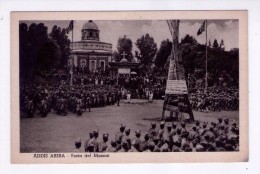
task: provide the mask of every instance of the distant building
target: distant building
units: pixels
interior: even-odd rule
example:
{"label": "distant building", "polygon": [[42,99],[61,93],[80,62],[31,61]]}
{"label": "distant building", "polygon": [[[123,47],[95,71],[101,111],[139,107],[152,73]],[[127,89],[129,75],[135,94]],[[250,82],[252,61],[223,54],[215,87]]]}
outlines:
{"label": "distant building", "polygon": [[124,75],[130,76],[131,74],[134,75],[139,74],[140,64],[139,60],[135,57],[129,63],[125,56],[127,54],[123,53],[123,57],[121,61],[119,62],[109,62],[109,66],[110,74],[111,77],[117,77],[121,75],[126,76]]}
{"label": "distant building", "polygon": [[100,32],[97,25],[91,20],[90,19],[83,27],[81,31],[82,34],[81,41],[72,42],[70,45],[71,51],[72,49],[70,59],[68,63],[70,65],[74,65],[75,67],[82,68],[87,68],[91,71],[93,72],[97,70],[97,69],[102,67],[103,71],[108,64],[108,62],[111,62],[112,56],[112,44],[110,43],[101,42],[99,36]]}

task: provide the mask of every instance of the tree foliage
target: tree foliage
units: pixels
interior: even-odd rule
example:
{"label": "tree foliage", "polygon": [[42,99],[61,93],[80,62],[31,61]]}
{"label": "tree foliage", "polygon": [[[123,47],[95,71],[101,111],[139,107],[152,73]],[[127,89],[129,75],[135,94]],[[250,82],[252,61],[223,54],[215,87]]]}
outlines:
{"label": "tree foliage", "polygon": [[133,50],[133,45],[132,40],[125,35],[123,36],[125,37],[120,37],[117,42],[117,54],[115,54],[116,58],[115,59],[116,61],[120,61],[123,57],[122,54],[124,53],[126,54],[125,57],[129,62],[133,59],[132,48]]}
{"label": "tree foliage", "polygon": [[53,27],[49,36],[48,33],[48,28],[42,23],[37,24],[33,23],[29,26],[24,23],[19,24],[19,46],[20,62],[20,74],[21,78],[27,79],[31,78],[40,70],[49,70],[52,68],[61,68],[67,65],[67,61],[70,53],[69,46],[70,42],[66,34],[65,29],[62,29],[56,26]]}
{"label": "tree foliage", "polygon": [[[225,51],[224,49],[220,49],[216,39],[215,38],[212,49],[209,45],[207,49],[208,55],[208,73],[210,74],[212,81],[212,83],[218,79],[219,77],[224,75],[234,79],[234,81],[238,82],[239,74],[239,49],[235,48],[229,51]],[[204,70],[203,74],[205,74],[205,66],[206,66],[205,59],[206,61],[205,45],[204,45],[197,43],[195,45],[193,41],[184,43],[180,44],[180,47],[182,52],[183,64],[185,69],[186,77],[188,73],[189,74],[193,74],[194,73],[196,69],[201,69],[203,72]]]}
{"label": "tree foliage", "polygon": [[70,46],[70,40],[69,40],[67,35],[66,34],[66,30],[64,28],[62,29],[59,27],[55,25],[54,25],[50,34],[50,37],[58,44],[60,51],[61,55],[59,64],[57,64],[61,67],[64,67],[66,65],[69,58],[70,53],[70,49],[69,44]]}
{"label": "tree foliage", "polygon": [[25,77],[26,78],[31,78],[34,73],[35,73],[39,66],[38,65],[39,51],[42,47],[48,40],[48,28],[42,23],[37,24],[33,23],[28,27],[26,23],[21,23],[19,26],[19,40],[20,68],[20,74],[21,78]]}
{"label": "tree foliage", "polygon": [[143,65],[147,66],[147,67],[152,65],[150,64],[152,64],[157,51],[157,45],[154,41],[153,37],[152,37],[148,34],[144,34],[146,35],[141,36],[141,38],[137,39],[136,43],[135,43],[137,47],[139,50],[138,54],[136,55],[137,57]]}
{"label": "tree foliage", "polygon": [[163,68],[167,61],[170,54],[171,54],[172,46],[172,42],[167,39],[168,40],[163,40],[161,43],[160,47],[156,55],[156,57],[154,62],[156,67],[159,68]]}
{"label": "tree foliage", "polygon": [[197,44],[198,43],[196,39],[192,36],[191,37],[188,33],[182,40],[181,38],[181,44],[187,44],[185,43],[193,44]]}
{"label": "tree foliage", "polygon": [[219,45],[217,39],[215,39],[213,43],[213,48],[219,48]]}

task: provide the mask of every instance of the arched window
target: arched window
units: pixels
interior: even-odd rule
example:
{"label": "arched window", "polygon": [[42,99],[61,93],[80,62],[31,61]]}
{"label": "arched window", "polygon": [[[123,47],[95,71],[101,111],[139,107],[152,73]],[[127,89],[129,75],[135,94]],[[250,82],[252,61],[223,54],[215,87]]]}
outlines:
{"label": "arched window", "polygon": [[89,37],[92,38],[93,36],[93,34],[90,30],[89,35]]}
{"label": "arched window", "polygon": [[96,69],[96,63],[93,59],[91,62],[91,65],[90,70],[93,71]]}
{"label": "arched window", "polygon": [[105,70],[103,69],[105,69],[105,65],[104,61],[101,61],[100,64],[101,69]]}

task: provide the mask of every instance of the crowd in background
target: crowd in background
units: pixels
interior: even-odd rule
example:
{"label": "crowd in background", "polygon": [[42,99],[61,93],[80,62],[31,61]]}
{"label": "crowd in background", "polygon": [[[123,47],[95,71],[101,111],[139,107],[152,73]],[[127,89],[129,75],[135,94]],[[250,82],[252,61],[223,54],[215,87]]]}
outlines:
{"label": "crowd in background", "polygon": [[[59,114],[66,115],[68,111],[76,113],[80,115],[86,110],[95,107],[103,107],[117,103],[119,104],[120,99],[149,99],[150,101],[154,99],[164,99],[167,78],[158,73],[149,76],[133,75],[119,75],[118,78],[112,78],[100,71],[89,73],[76,72],[73,76],[73,86],[70,85],[70,78],[63,73],[56,70],[52,70],[48,72],[40,72],[38,76],[41,80],[33,84],[29,82],[21,84],[20,99],[21,109],[27,112],[28,117],[32,117],[36,110],[40,112],[42,116],[46,116],[53,109]],[[230,84],[228,76],[222,77],[215,84],[208,87],[205,92],[204,81],[198,78],[196,73],[192,75],[188,75],[187,81],[189,92],[189,97],[192,108],[198,111],[219,111],[223,110],[227,111],[239,109],[239,89],[235,86],[229,86],[226,84]]]}
{"label": "crowd in background", "polygon": [[32,117],[37,110],[41,115],[41,116],[46,117],[49,112],[53,109],[58,114],[63,115],[67,115],[67,111],[75,113],[80,116],[82,112],[87,110],[90,111],[90,108],[99,107],[103,107],[108,105],[112,105],[118,102],[118,105],[122,95],[120,86],[106,85],[95,85],[92,84],[88,85],[76,85],[72,86],[68,85],[38,85],[40,86],[32,85],[25,85],[20,88],[20,104],[21,110],[25,111],[28,117]]}

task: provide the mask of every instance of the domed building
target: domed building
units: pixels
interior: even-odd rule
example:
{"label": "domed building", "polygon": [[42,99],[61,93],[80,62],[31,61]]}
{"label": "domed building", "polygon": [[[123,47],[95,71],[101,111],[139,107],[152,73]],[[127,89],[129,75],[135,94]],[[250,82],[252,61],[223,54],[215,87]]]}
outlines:
{"label": "domed building", "polygon": [[81,41],[72,42],[70,45],[71,51],[71,58],[69,61],[69,65],[73,64],[76,67],[83,68],[87,68],[91,71],[93,72],[97,70],[99,68],[105,69],[105,68],[108,64],[108,62],[111,62],[112,56],[112,44],[110,43],[101,42],[99,36],[100,32],[98,26],[91,20],[90,19],[83,27],[81,31]]}

